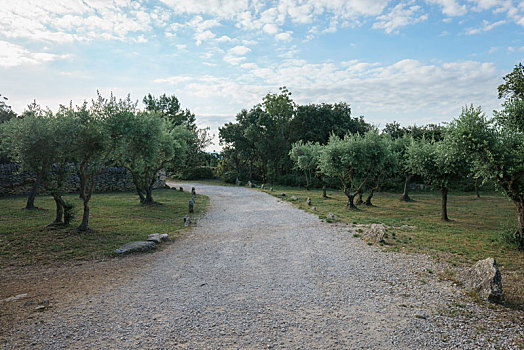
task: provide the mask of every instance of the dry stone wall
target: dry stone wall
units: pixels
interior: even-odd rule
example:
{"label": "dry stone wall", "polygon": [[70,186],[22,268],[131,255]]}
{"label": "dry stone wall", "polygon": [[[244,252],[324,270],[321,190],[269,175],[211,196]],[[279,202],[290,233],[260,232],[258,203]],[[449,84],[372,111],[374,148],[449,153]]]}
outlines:
{"label": "dry stone wall", "polygon": [[[0,164],[0,196],[7,196],[28,194],[32,187],[36,177],[35,175],[27,172],[20,172],[20,164]],[[96,176],[96,185],[95,192],[101,192],[134,191],[135,189],[131,176],[124,167],[110,167],[107,172]],[[67,192],[75,193],[79,191],[79,177],[73,168],[64,186]],[[165,170],[160,170],[157,177],[154,188],[160,188],[166,186],[166,174]]]}

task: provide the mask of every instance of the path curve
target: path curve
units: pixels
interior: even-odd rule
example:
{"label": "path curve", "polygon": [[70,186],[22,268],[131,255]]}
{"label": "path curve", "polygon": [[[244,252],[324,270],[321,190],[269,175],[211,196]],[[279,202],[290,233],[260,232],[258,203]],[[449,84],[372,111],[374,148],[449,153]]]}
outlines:
{"label": "path curve", "polygon": [[[125,348],[242,349],[283,348],[300,349],[339,348],[410,349],[433,348],[487,349],[496,347],[511,348],[514,340],[524,333],[520,324],[497,319],[496,311],[465,301],[461,292],[446,281],[439,281],[431,271],[436,268],[424,256],[385,252],[367,245],[348,232],[348,228],[327,224],[312,214],[301,211],[264,193],[239,187],[225,187],[183,183],[182,187],[195,186],[198,192],[211,197],[210,210],[185,237],[177,240],[154,258],[149,266],[138,270],[126,284],[48,312],[42,323],[30,324],[13,331],[7,348],[29,347],[50,349],[99,348]],[[492,340],[485,335],[484,327],[498,327]],[[23,333],[25,341],[24,345],[17,341]]]}

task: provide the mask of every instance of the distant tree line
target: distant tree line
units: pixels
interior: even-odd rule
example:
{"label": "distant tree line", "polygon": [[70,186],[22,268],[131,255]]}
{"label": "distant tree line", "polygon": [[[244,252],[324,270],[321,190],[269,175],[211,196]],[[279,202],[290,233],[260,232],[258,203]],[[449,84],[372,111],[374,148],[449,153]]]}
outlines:
{"label": "distant tree line", "polygon": [[143,100],[145,106],[143,110],[137,108],[138,102],[131,101],[129,96],[125,99],[117,99],[112,95],[106,99],[99,94],[96,99],[78,106],[61,105],[55,113],[34,103],[30,104],[21,116],[16,116],[5,103],[0,108],[3,121],[0,125],[0,152],[5,161],[13,161],[21,164],[21,171],[27,171],[37,175],[32,190],[28,197],[26,209],[35,208],[34,201],[39,190],[45,190],[54,198],[56,205],[56,215],[55,224],[68,224],[72,205],[63,199],[65,180],[71,171],[77,172],[80,179],[80,196],[83,206],[83,215],[79,230],[88,231],[90,203],[96,183],[96,175],[106,172],[111,165],[125,167],[131,176],[141,204],[150,205],[155,203],[152,192],[157,173],[163,168],[173,173],[182,172],[189,167],[199,166],[205,159],[204,148],[209,141],[206,130],[197,130],[194,114],[187,110],[182,110],[177,97],[163,95],[157,98],[149,94]]}
{"label": "distant tree line", "polygon": [[[409,201],[408,184],[414,176],[440,190],[442,199],[441,220],[449,221],[447,206],[450,186],[467,178],[478,188],[479,182],[492,182],[516,205],[518,223],[514,238],[522,250],[524,245],[524,67],[519,63],[511,73],[504,77],[504,83],[498,87],[499,98],[504,99],[501,111],[494,111],[494,118],[487,118],[480,107],[469,106],[463,107],[461,114],[447,125],[434,125],[401,127],[397,122],[388,123],[382,131],[364,121],[363,117],[353,118],[348,104],[344,103],[297,106],[291,98],[291,94],[284,86],[278,94],[267,94],[261,103],[248,110],[242,110],[236,117],[236,121],[225,125],[219,129],[220,141],[224,147],[221,170],[226,181],[234,182],[236,179],[296,185],[299,180],[309,189],[313,182],[325,186],[327,182],[338,183],[347,198],[346,208],[356,210],[360,204],[372,205],[372,196],[387,179],[403,179],[404,190],[400,200]],[[367,199],[363,201],[363,193],[368,193]]]}

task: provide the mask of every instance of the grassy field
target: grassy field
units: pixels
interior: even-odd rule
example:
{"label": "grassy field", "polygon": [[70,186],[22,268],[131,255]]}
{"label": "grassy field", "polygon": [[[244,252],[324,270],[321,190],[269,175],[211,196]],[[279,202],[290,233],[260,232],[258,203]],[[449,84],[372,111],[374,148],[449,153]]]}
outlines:
{"label": "grassy field", "polygon": [[[384,248],[395,251],[426,253],[437,260],[443,260],[459,267],[489,257],[495,257],[503,276],[503,285],[508,305],[524,309],[524,253],[500,239],[500,232],[504,226],[514,227],[516,223],[516,211],[514,205],[502,196],[495,193],[483,194],[477,199],[472,193],[450,193],[448,203],[448,215],[452,221],[443,223],[440,219],[440,193],[414,193],[410,195],[414,201],[408,203],[399,201],[400,193],[377,193],[373,199],[374,207],[359,206],[360,211],[350,211],[345,209],[346,198],[341,191],[328,191],[329,199],[322,199],[320,190],[307,191],[298,188],[273,186],[274,190],[271,194],[280,198],[282,192],[286,193],[285,200],[290,201],[290,196],[296,196],[298,200],[291,202],[301,209],[312,212],[312,207],[316,207],[318,216],[327,221],[329,212],[335,214],[335,222],[364,224],[381,223],[389,226]],[[306,205],[307,196],[312,198],[311,208]]]}
{"label": "grassy field", "polygon": [[[0,266],[18,266],[34,264],[56,264],[64,261],[79,260],[89,260],[112,256],[114,250],[123,244],[137,240],[145,240],[150,233],[168,233],[172,237],[176,237],[184,227],[183,218],[187,213],[191,193],[165,189],[154,191],[153,197],[161,205],[141,206],[136,194],[131,192],[95,193],[90,203],[90,233],[80,233],[75,230],[81,221],[82,205],[78,195],[66,195],[65,199],[76,204],[76,217],[70,227],[47,227],[55,218],[55,205],[53,199],[48,196],[38,196],[34,204],[40,209],[32,210],[23,210],[27,198],[21,197],[0,198]],[[198,195],[195,201],[195,215],[204,212],[208,203],[208,197]]]}

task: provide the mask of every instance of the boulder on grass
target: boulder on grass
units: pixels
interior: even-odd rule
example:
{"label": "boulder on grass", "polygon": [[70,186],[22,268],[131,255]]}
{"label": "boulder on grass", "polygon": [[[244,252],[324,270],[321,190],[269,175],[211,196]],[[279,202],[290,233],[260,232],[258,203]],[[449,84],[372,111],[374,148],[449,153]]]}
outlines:
{"label": "boulder on grass", "polygon": [[160,239],[163,241],[168,241],[169,239],[169,235],[167,234],[160,234]]}
{"label": "boulder on grass", "polygon": [[124,254],[136,252],[142,252],[151,250],[156,249],[156,245],[154,242],[150,241],[134,241],[136,242],[131,242],[122,246],[114,251],[116,252],[114,253],[120,254]]}
{"label": "boulder on grass", "polygon": [[494,258],[489,258],[479,261],[470,269],[464,274],[464,285],[466,289],[476,292],[481,299],[496,303],[501,302],[503,298],[501,274]]}
{"label": "boulder on grass", "polygon": [[385,235],[386,233],[386,229],[384,225],[382,224],[372,224],[369,229],[366,230],[362,235],[365,241],[373,243],[380,243],[384,242]]}
{"label": "boulder on grass", "polygon": [[291,196],[290,199],[290,200],[295,201],[299,199],[295,196]]}

